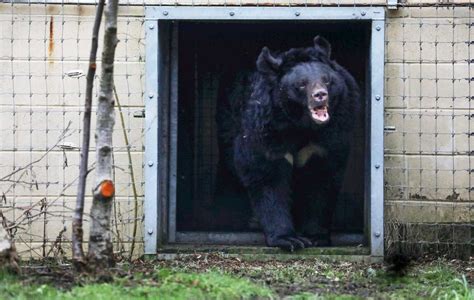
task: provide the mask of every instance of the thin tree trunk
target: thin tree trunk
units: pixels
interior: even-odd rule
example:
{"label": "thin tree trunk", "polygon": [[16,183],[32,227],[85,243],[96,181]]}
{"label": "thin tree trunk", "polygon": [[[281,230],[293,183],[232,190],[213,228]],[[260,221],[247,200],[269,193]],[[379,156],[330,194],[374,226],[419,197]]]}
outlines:
{"label": "thin tree trunk", "polygon": [[82,243],[83,243],[83,216],[86,181],[88,170],[88,162],[90,138],[91,110],[93,86],[94,77],[96,72],[96,60],[98,45],[98,37],[104,6],[105,0],[100,0],[97,7],[92,36],[92,42],[89,61],[89,66],[87,76],[86,93],[85,100],[83,124],[83,138],[81,150],[80,175],[79,176],[78,189],[76,201],[76,207],[74,213],[72,227],[72,240],[73,262],[77,269],[83,269],[85,265],[84,255]]}
{"label": "thin tree trunk", "polygon": [[0,210],[0,272],[7,270],[13,271],[19,274],[21,270],[18,264],[19,260],[14,244],[10,235],[5,228],[6,228],[6,220]]}
{"label": "thin tree trunk", "polygon": [[93,202],[91,210],[91,224],[88,257],[90,263],[89,266],[96,270],[102,267],[112,266],[114,262],[110,223],[112,206],[112,201],[114,193],[114,184],[112,180],[112,139],[114,120],[113,73],[115,49],[118,42],[117,35],[117,22],[118,0],[108,0],[105,9],[105,23],[104,44],[102,56],[102,65],[99,96],[97,110],[96,145],[97,149],[96,156],[96,186],[93,192]]}

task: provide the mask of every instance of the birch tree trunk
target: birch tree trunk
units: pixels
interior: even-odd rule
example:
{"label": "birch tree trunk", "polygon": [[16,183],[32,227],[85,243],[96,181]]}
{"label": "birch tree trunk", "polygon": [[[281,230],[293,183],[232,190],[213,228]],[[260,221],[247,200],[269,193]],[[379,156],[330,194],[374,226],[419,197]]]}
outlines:
{"label": "birch tree trunk", "polygon": [[76,269],[81,270],[85,267],[85,261],[83,249],[83,217],[84,203],[86,184],[86,180],[88,173],[88,163],[90,136],[91,112],[93,85],[94,78],[96,71],[96,57],[98,45],[98,38],[105,0],[100,0],[97,7],[92,35],[92,39],[87,79],[83,125],[83,138],[81,150],[80,175],[79,176],[78,190],[76,200],[76,207],[74,213],[72,227],[72,243],[73,261]]}
{"label": "birch tree trunk", "polygon": [[[14,245],[8,233],[4,228],[0,217],[0,268],[0,272],[4,270],[11,270],[20,273],[20,269],[18,265],[19,259]],[[2,216],[0,211],[0,216]]]}
{"label": "birch tree trunk", "polygon": [[117,35],[117,22],[118,0],[108,0],[106,4],[105,13],[105,22],[104,45],[102,55],[102,65],[99,96],[97,110],[97,121],[95,138],[96,142],[96,185],[93,192],[93,202],[91,210],[91,223],[88,255],[89,265],[92,269],[96,269],[114,265],[111,228],[110,224],[113,196],[115,191],[112,179],[112,138],[114,121],[113,74],[115,49],[118,42]]}

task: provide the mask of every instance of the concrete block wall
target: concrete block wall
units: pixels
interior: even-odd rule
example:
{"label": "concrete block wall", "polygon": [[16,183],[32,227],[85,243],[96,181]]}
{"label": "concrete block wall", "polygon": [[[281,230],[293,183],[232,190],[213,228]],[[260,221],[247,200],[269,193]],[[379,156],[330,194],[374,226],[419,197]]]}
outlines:
{"label": "concrete block wall", "polygon": [[474,180],[472,151],[474,144],[472,138],[473,122],[472,105],[474,86],[474,28],[472,22],[474,14],[472,7],[451,6],[447,7],[424,7],[421,5],[388,12],[386,23],[385,94],[385,195],[386,245],[388,251],[403,251],[416,254],[439,251],[454,256],[470,257],[472,250],[472,226],[474,219],[474,209],[472,184]]}
{"label": "concrete block wall", "polygon": [[[474,219],[472,187],[474,168],[472,132],[473,128],[471,104],[474,90],[474,10],[463,2],[447,6],[431,6],[427,1],[406,1],[406,7],[387,12],[386,28],[385,87],[385,224],[388,250],[437,251],[466,254],[472,242],[472,226]],[[74,207],[81,140],[85,76],[69,76],[78,71],[86,74],[93,20],[95,9],[93,5],[74,4],[0,4],[0,179],[0,190],[3,194],[0,208],[7,222],[16,222],[17,246],[24,257],[36,257],[66,254],[71,250],[69,244],[72,212]],[[144,79],[144,6],[130,2],[120,8],[118,35],[120,40],[116,55],[115,82],[125,121],[138,193],[138,234],[135,238],[141,254],[142,240],[143,165],[144,119],[138,117],[143,109]],[[117,117],[114,137],[115,151],[114,158],[117,189],[114,229],[117,251],[131,246],[136,199],[132,192],[128,157],[121,122]],[[385,5],[376,1],[351,1],[347,3],[303,2],[308,5]],[[225,1],[230,5],[245,4],[237,1]],[[91,202],[87,199],[86,212]],[[93,152],[89,161],[95,161]],[[258,4],[247,0],[248,5]],[[90,190],[93,175],[88,185]],[[271,2],[276,5],[285,3]]]}
{"label": "concrete block wall", "polygon": [[[36,258],[45,255],[61,255],[60,247],[67,255],[70,251],[71,217],[75,204],[79,159],[79,148],[82,143],[82,124],[84,95],[95,7],[90,5],[70,5],[18,4],[2,3],[0,9],[0,177],[4,177],[21,168],[26,168],[0,182],[0,190],[5,195],[0,208],[7,222],[19,223],[15,235],[18,250],[22,256]],[[116,51],[115,84],[124,119],[123,126],[117,113],[114,135],[114,171],[116,190],[113,227],[116,250],[126,252],[131,245],[135,220],[138,227],[135,249],[136,254],[142,253],[142,209],[144,184],[143,169],[144,119],[135,117],[143,112],[144,66],[144,52],[143,7],[121,7],[118,28],[119,44]],[[89,166],[95,161],[94,134],[92,133],[91,150]],[[130,175],[127,147],[131,153],[134,179]],[[93,170],[88,178],[87,190],[91,190],[94,177]],[[95,87],[99,84],[100,62],[96,74]],[[90,210],[91,198],[87,197],[85,212]],[[88,217],[86,213],[85,238],[88,239]],[[138,196],[132,193],[132,181],[136,184]],[[130,145],[125,145],[123,129],[127,134]],[[92,128],[95,128],[95,107],[93,107]],[[68,76],[79,71],[81,76]],[[135,204],[136,200],[138,212],[135,219]],[[102,51],[99,47],[98,58],[99,63]]]}

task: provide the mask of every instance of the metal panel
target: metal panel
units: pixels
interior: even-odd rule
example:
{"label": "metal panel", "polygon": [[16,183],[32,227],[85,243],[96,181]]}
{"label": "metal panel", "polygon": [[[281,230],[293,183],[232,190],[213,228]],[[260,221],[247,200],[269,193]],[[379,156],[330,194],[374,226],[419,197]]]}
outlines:
{"label": "metal panel", "polygon": [[[309,2],[304,0],[272,1],[262,1],[256,0],[252,2],[249,1],[244,4],[248,6],[269,7],[286,7],[291,6],[295,7],[302,6],[348,7],[381,6],[388,6],[389,10],[397,8],[397,4],[392,4],[392,0],[384,1],[386,0],[322,0]],[[2,0],[3,3],[32,4],[45,4],[49,5],[53,4],[66,5],[96,5],[98,0]],[[451,0],[448,2],[441,2],[438,0],[408,0],[403,2],[403,6],[430,7],[434,5],[445,6],[466,5],[472,5],[472,0]],[[120,3],[121,6],[138,6],[151,5],[170,6],[191,5],[193,1],[169,0],[128,0]],[[215,6],[234,7],[242,6],[242,0],[195,0],[193,5],[196,7],[207,7],[211,5]]]}
{"label": "metal panel", "polygon": [[177,202],[176,198],[177,178],[177,153],[178,131],[178,24],[174,22],[171,32],[171,48],[170,57],[171,55],[170,82],[171,86],[170,91],[170,133],[169,172],[169,209],[168,238],[169,242],[175,242],[176,238],[176,208]]}
{"label": "metal panel", "polygon": [[176,232],[176,242],[181,243],[213,244],[225,244],[258,245],[262,245],[265,243],[264,238],[262,233],[234,233],[212,232]]}
{"label": "metal panel", "polygon": [[145,171],[145,177],[148,184],[145,185],[145,196],[144,209],[145,213],[144,224],[145,228],[144,247],[145,254],[152,254],[156,253],[158,233],[158,205],[159,193],[158,184],[152,184],[158,182],[158,109],[158,105],[157,101],[158,95],[158,53],[157,49],[158,41],[158,21],[148,20],[146,24],[146,90],[144,102],[146,111],[145,120],[145,160],[146,164]]}
{"label": "metal panel", "polygon": [[157,48],[158,56],[158,121],[159,125],[158,138],[158,180],[157,185],[159,190],[158,199],[158,220],[157,218],[159,232],[158,235],[158,243],[167,242],[169,217],[168,209],[169,191],[169,162],[170,140],[169,133],[170,129],[170,68],[171,64],[170,51],[170,42],[171,22],[166,22],[158,21],[159,36]]}
{"label": "metal panel", "polygon": [[[262,233],[252,232],[245,233],[245,232],[234,233],[214,232],[176,232],[176,242],[181,243],[213,244],[248,245],[264,245],[265,243],[264,237]],[[363,234],[333,234],[331,236],[333,246],[338,246],[359,245],[364,244],[364,240],[365,238]]]}
{"label": "metal panel", "polygon": [[387,5],[388,9],[397,9],[398,7],[398,0],[387,0]]}
{"label": "metal panel", "polygon": [[184,7],[168,7],[160,6],[158,7],[147,7],[146,19],[179,20],[247,20],[251,21],[256,20],[337,20],[384,20],[384,9],[380,7],[284,7]]}
{"label": "metal panel", "polygon": [[155,254],[157,247],[167,236],[168,212],[167,208],[168,202],[168,157],[169,139],[168,134],[169,120],[168,116],[169,98],[169,68],[170,64],[169,53],[169,24],[155,21],[149,19],[146,23],[146,67],[145,118],[145,176],[147,184],[145,184],[144,221],[145,233],[144,242],[145,254]]}
{"label": "metal panel", "polygon": [[383,154],[384,134],[383,136],[384,124],[384,84],[383,80],[384,76],[384,21],[372,21],[371,50],[370,56],[371,64],[371,122],[370,147],[371,151],[370,168],[370,235],[369,237],[372,256],[383,256],[384,252],[383,208],[384,196],[383,188],[384,184],[383,177],[383,165],[384,159]]}
{"label": "metal panel", "polygon": [[[249,2],[245,5],[264,6],[297,6],[305,5],[320,6],[353,6],[384,5],[387,3],[382,0],[357,0],[355,3],[354,0],[328,0],[320,1],[311,4],[302,0],[275,1],[269,2],[263,2],[256,0],[253,3]],[[80,5],[96,5],[98,1],[96,0],[2,0],[3,3],[28,4],[41,4]],[[166,6],[191,5],[191,1],[169,0],[128,0],[120,3],[121,6],[132,6],[155,5]],[[194,1],[194,6],[200,6],[200,7],[213,5],[218,6],[242,6],[242,0],[201,0],[199,1]],[[469,3],[468,0],[457,0],[450,2],[450,4]],[[438,3],[433,1],[423,0],[425,1],[417,4],[422,5],[436,3]]]}

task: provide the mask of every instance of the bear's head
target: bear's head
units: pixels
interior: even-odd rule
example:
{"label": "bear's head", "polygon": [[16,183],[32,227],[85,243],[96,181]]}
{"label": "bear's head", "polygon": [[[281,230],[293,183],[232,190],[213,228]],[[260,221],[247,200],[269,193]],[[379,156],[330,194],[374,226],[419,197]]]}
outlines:
{"label": "bear's head", "polygon": [[307,127],[318,127],[329,122],[331,116],[337,107],[344,79],[335,67],[336,63],[330,60],[331,46],[328,41],[320,36],[316,36],[312,47],[292,49],[274,56],[267,47],[263,48],[257,60],[257,71],[273,83],[273,97],[275,105],[281,107],[288,117],[300,125]]}

